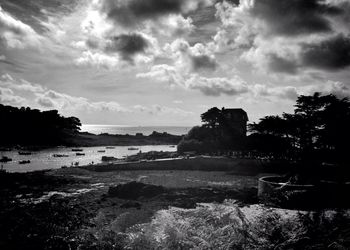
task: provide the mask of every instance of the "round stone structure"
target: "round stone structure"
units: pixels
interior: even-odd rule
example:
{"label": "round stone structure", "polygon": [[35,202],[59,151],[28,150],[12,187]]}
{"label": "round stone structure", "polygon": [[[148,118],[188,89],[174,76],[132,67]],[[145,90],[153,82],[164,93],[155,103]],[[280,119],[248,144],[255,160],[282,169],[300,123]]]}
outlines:
{"label": "round stone structure", "polygon": [[293,184],[286,182],[285,178],[278,176],[266,176],[260,178],[258,184],[258,196],[260,201],[266,205],[289,208],[298,209],[320,207],[348,207],[350,204],[349,196],[350,192],[350,182],[346,182],[340,183],[332,181],[327,181],[321,180],[314,184]]}

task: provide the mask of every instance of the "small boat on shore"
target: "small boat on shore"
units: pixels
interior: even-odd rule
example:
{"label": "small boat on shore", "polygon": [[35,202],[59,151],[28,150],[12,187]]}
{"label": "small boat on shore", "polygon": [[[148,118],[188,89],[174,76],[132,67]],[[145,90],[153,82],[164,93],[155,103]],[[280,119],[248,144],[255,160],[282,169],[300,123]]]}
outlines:
{"label": "small boat on shore", "polygon": [[115,147],[113,146],[107,146],[106,149],[115,149]]}
{"label": "small boat on shore", "polygon": [[21,155],[31,155],[32,153],[31,152],[27,152],[19,151],[18,154]]}
{"label": "small boat on shore", "polygon": [[85,156],[85,153],[81,153],[77,152],[76,155],[77,156]]}
{"label": "small boat on shore", "polygon": [[83,150],[84,149],[76,148],[72,148],[74,149],[70,149],[74,152],[82,152]]}
{"label": "small boat on shore", "polygon": [[63,154],[53,154],[53,157],[69,157],[69,155]]}
{"label": "small boat on shore", "polygon": [[12,151],[12,148],[2,147],[0,147],[0,151]]}
{"label": "small boat on shore", "polygon": [[1,163],[5,163],[11,161],[12,161],[12,159],[6,156],[3,156],[0,160]]}
{"label": "small boat on shore", "polygon": [[102,156],[101,161],[105,162],[108,161],[114,161],[118,159],[112,156]]}
{"label": "small boat on shore", "polygon": [[97,150],[98,153],[103,153],[107,151],[104,150]]}
{"label": "small boat on shore", "polygon": [[139,148],[135,147],[129,147],[128,150],[139,150]]}
{"label": "small boat on shore", "polygon": [[28,160],[22,160],[17,163],[21,164],[28,164],[32,161]]}

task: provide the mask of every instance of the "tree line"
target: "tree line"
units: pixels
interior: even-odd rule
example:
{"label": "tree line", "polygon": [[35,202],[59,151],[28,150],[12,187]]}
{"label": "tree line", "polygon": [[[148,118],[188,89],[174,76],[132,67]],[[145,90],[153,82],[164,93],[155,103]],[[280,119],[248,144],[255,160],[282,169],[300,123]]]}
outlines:
{"label": "tree line", "polygon": [[325,95],[317,92],[312,95],[299,95],[296,101],[294,113],[284,113],[280,116],[266,116],[260,119],[258,123],[249,124],[249,130],[252,134],[249,137],[249,148],[268,153],[287,156],[292,159],[335,162],[344,162],[349,161],[347,154],[350,137],[350,103],[348,98],[339,99],[334,94]]}
{"label": "tree line", "polygon": [[271,156],[275,158],[287,158],[293,160],[310,160],[324,162],[349,162],[349,158],[347,154],[348,144],[350,141],[350,102],[348,98],[337,98],[334,94],[323,95],[317,91],[312,95],[302,95],[298,96],[293,113],[284,113],[281,115],[272,115],[263,117],[256,124],[255,122],[248,125],[249,136],[238,136],[237,131],[228,125],[227,120],[220,109],[212,108],[201,115],[203,125],[192,128],[189,132],[182,140],[178,146],[179,152],[193,151],[207,153],[221,151],[238,150],[258,154]]}
{"label": "tree line", "polygon": [[0,115],[1,119],[0,126],[0,144],[3,146],[28,145],[35,146],[55,146],[64,144],[66,139],[79,132],[81,124],[80,120],[75,117],[64,117],[59,114],[57,110],[41,111],[37,109],[33,109],[26,107],[17,108],[0,104]]}
{"label": "tree line", "polygon": [[[214,107],[200,115],[203,125],[193,127],[188,133],[180,142],[178,146],[178,151],[181,152],[193,151],[201,153],[211,153],[219,151],[236,150],[241,150],[244,148],[246,141],[245,126],[241,129],[239,125],[246,124],[246,121],[237,122],[232,124],[232,120],[226,115],[226,108],[219,109]],[[246,114],[242,109],[242,113]]]}

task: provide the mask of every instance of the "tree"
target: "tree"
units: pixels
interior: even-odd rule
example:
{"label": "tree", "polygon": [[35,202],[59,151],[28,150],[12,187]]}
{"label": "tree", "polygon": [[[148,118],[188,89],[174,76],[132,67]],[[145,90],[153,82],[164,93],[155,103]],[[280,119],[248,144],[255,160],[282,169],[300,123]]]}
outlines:
{"label": "tree", "polygon": [[201,115],[201,119],[204,124],[205,127],[214,128],[218,128],[220,125],[221,120],[222,122],[222,115],[221,110],[216,107],[213,107]]}
{"label": "tree", "polygon": [[17,108],[0,104],[0,116],[5,120],[0,123],[0,134],[1,138],[0,143],[2,145],[42,145],[49,146],[64,144],[66,139],[69,138],[79,131],[81,124],[79,119],[75,117],[69,117],[67,118],[60,115],[57,110],[41,111],[27,107]]}
{"label": "tree", "polygon": [[[194,148],[198,147],[197,151],[206,152],[210,152],[232,150],[242,149],[245,143],[246,136],[245,134],[246,128],[242,129],[242,126],[246,126],[246,121],[247,117],[245,111],[239,110],[242,112],[237,114],[245,113],[245,118],[242,118],[242,123],[239,123],[239,129],[236,125],[237,120],[232,120],[229,115],[233,115],[232,114],[230,109],[228,113],[223,107],[221,110],[216,107],[214,107],[201,114],[202,126],[197,126],[192,128],[179,145],[181,149],[186,148]],[[238,110],[233,111],[234,112]]]}
{"label": "tree", "polygon": [[[283,139],[291,145],[285,148],[284,155],[292,154],[305,161],[321,161],[328,160],[340,162],[347,160],[346,153],[347,144],[350,139],[350,132],[348,128],[350,127],[350,103],[347,98],[339,99],[333,95],[322,95],[317,92],[310,96],[301,95],[297,98],[294,113],[290,114],[285,113],[281,116],[267,116],[260,119],[259,123],[250,124],[249,128],[252,133],[261,136],[255,138],[254,142],[257,142],[256,138],[267,140],[267,138],[260,135],[270,135],[270,141],[280,143],[279,140],[273,139],[273,141],[271,136]],[[276,150],[280,152],[279,148],[274,146],[270,150]],[[259,148],[258,142],[255,147]]]}

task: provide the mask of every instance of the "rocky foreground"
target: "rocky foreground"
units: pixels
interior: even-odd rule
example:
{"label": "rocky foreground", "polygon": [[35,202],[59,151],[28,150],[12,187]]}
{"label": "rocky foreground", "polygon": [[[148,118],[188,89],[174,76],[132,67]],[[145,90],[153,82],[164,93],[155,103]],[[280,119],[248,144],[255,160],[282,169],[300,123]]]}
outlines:
{"label": "rocky foreground", "polygon": [[76,168],[63,169],[22,174],[0,173],[0,249],[185,249],[228,249],[348,249],[350,242],[349,220],[345,211],[305,212],[265,208],[257,200],[256,175],[233,175],[225,172],[187,171],[131,171],[97,172]]}

